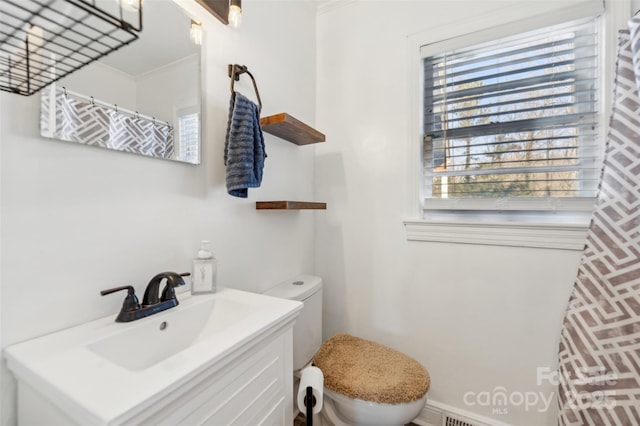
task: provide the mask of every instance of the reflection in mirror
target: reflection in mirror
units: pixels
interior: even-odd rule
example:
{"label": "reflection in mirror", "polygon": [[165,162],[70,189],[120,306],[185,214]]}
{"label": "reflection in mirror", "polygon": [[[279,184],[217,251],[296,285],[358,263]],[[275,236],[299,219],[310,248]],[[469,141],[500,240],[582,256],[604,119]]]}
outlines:
{"label": "reflection in mirror", "polygon": [[42,91],[40,128],[42,136],[67,141],[195,164],[200,164],[200,116],[201,108],[200,47],[190,40],[191,19],[173,0],[151,0],[143,2],[143,29],[138,40],[58,81]]}

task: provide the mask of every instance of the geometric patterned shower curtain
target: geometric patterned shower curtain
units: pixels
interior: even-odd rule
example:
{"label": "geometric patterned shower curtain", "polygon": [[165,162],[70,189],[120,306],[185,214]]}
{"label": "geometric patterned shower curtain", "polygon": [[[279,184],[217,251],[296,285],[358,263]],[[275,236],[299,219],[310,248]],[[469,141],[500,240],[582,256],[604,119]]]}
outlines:
{"label": "geometric patterned shower curtain", "polygon": [[62,140],[76,142],[84,144],[168,159],[172,158],[175,150],[174,141],[174,128],[166,123],[129,115],[118,111],[114,108],[106,107],[69,96],[61,88],[56,88],[55,99],[53,105],[55,109],[54,122],[51,122],[50,111],[51,105],[48,91],[43,91],[41,106],[41,128],[45,133]]}
{"label": "geometric patterned shower curtain", "polygon": [[141,154],[164,158],[171,158],[174,153],[174,147],[173,128],[166,124],[119,113],[114,110],[109,109],[107,113],[109,118],[109,129],[107,147],[122,151],[139,153]]}
{"label": "geometric patterned shower curtain", "polygon": [[619,39],[613,110],[599,192],[586,244],[564,321],[559,344],[559,425],[587,425],[640,426],[640,102],[634,69],[632,46],[638,46],[637,77],[640,81],[640,34],[636,31],[640,23],[632,21],[632,31],[620,31]]}

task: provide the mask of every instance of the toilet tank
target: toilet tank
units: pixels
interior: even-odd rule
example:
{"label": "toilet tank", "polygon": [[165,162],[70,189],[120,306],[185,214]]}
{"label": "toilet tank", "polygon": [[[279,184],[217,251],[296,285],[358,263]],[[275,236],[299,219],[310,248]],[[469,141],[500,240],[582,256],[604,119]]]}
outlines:
{"label": "toilet tank", "polygon": [[301,275],[276,285],[262,293],[266,295],[293,300],[302,301],[304,305],[294,325],[293,331],[294,363],[294,371],[299,370],[309,363],[322,344],[322,279],[316,276],[308,275]]}

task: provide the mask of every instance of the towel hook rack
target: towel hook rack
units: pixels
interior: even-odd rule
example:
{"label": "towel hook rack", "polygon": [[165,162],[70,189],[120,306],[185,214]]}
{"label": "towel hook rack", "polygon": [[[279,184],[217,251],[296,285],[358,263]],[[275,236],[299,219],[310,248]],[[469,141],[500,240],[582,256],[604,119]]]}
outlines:
{"label": "towel hook rack", "polygon": [[262,104],[261,100],[255,79],[252,74],[248,71],[247,67],[243,65],[233,64],[228,64],[228,74],[231,79],[230,89],[232,94],[235,93],[234,89],[234,85],[235,81],[239,81],[240,75],[244,73],[249,75],[253,83],[254,88],[260,108],[262,108]]}

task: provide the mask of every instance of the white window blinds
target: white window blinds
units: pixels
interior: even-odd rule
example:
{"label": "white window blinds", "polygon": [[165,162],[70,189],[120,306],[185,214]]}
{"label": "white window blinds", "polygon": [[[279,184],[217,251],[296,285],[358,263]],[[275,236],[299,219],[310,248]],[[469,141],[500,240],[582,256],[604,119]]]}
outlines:
{"label": "white window blinds", "polygon": [[199,147],[200,143],[199,138],[199,112],[184,112],[178,115],[178,137],[179,135],[178,155],[180,159],[186,161],[194,163],[198,163],[199,155]]}
{"label": "white window blinds", "polygon": [[600,167],[599,121],[599,51],[597,18],[589,18],[429,56],[424,58],[424,176],[425,208],[429,208],[429,200],[446,199],[547,199],[551,198],[578,199],[595,197]]}

